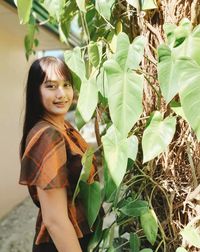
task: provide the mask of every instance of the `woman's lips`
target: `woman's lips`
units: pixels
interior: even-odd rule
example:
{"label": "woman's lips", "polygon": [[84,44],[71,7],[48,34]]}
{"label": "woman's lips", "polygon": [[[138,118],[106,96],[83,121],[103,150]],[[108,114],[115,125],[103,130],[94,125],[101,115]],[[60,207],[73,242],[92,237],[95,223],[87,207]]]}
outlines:
{"label": "woman's lips", "polygon": [[64,107],[66,104],[66,102],[59,102],[57,103],[53,103],[58,107]]}

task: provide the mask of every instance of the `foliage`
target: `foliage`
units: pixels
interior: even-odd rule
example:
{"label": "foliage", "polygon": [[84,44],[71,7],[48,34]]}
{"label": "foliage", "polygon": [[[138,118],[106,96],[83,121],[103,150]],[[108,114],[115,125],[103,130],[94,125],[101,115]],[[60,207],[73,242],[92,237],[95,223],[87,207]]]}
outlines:
{"label": "foliage", "polygon": [[[90,226],[95,222],[96,230],[89,246],[90,251],[133,251],[137,252],[170,251],[183,252],[187,248],[194,246],[199,247],[199,229],[188,224],[181,232],[181,227],[185,225],[185,205],[189,205],[194,198],[181,200],[181,209],[177,206],[173,209],[174,199],[180,199],[179,194],[175,195],[174,190],[184,190],[187,178],[192,178],[187,185],[190,190],[194,189],[197,185],[197,180],[191,152],[195,154],[196,138],[200,140],[200,108],[199,104],[200,58],[199,48],[200,34],[200,26],[193,27],[191,22],[184,18],[178,25],[173,23],[165,23],[163,27],[165,34],[160,34],[148,23],[150,31],[155,34],[159,42],[157,48],[153,48],[154,44],[149,36],[138,36],[141,32],[142,27],[138,24],[137,29],[132,27],[131,20],[136,20],[145,10],[146,21],[151,12],[155,13],[160,4],[154,0],[133,1],[129,0],[125,1],[63,1],[56,0],[52,1],[40,1],[49,13],[49,21],[58,24],[60,35],[66,39],[70,36],[70,23],[76,17],[81,29],[79,36],[82,46],[78,46],[64,53],[66,63],[72,71],[76,89],[80,92],[77,106],[76,119],[79,128],[92,119],[96,120],[96,131],[102,158],[102,165],[104,169],[104,177],[102,189],[98,182],[89,185],[86,183],[93,153],[89,149],[82,163],[84,168],[75,191],[74,200],[78,193],[83,197]],[[180,178],[174,179],[175,170],[180,164],[190,168],[183,183],[174,186]],[[19,17],[23,17],[24,22],[28,22],[29,7],[23,8],[18,5]],[[102,222],[97,215],[101,202],[107,207],[105,216]],[[148,98],[147,91],[152,94],[153,106],[148,103]],[[182,246],[178,234],[179,230],[185,242]],[[30,36],[30,41],[28,49],[33,45],[34,36]],[[98,125],[103,126],[104,130],[100,132]],[[196,208],[191,215],[196,216]],[[108,223],[108,219],[113,219],[112,223]],[[194,188],[189,187],[193,182]]]}

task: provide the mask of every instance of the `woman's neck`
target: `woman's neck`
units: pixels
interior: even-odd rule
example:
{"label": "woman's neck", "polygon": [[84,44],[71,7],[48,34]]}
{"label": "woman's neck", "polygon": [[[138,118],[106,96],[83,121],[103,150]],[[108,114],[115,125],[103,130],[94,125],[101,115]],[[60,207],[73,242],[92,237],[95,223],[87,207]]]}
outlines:
{"label": "woman's neck", "polygon": [[65,130],[65,120],[64,116],[54,116],[47,113],[43,116],[43,119],[49,122],[57,127],[62,130]]}

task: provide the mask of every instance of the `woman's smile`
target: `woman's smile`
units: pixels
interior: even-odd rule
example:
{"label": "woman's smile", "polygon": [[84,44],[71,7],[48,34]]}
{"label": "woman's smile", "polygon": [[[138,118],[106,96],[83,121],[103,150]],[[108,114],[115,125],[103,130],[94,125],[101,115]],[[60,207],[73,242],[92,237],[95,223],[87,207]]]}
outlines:
{"label": "woman's smile", "polygon": [[58,76],[56,73],[52,72],[51,71],[50,75],[47,80],[43,83],[42,84],[40,90],[42,103],[46,113],[57,117],[58,116],[64,117],[67,112],[69,109],[73,99],[73,89],[71,84],[68,80],[62,79],[62,76]]}

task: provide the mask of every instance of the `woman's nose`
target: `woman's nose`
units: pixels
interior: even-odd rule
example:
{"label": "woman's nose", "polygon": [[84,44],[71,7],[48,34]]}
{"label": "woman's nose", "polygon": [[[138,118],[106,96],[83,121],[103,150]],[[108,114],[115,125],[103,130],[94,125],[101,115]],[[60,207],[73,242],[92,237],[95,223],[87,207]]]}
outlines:
{"label": "woman's nose", "polygon": [[59,98],[65,97],[65,92],[63,88],[64,87],[58,87],[56,94],[56,97]]}

